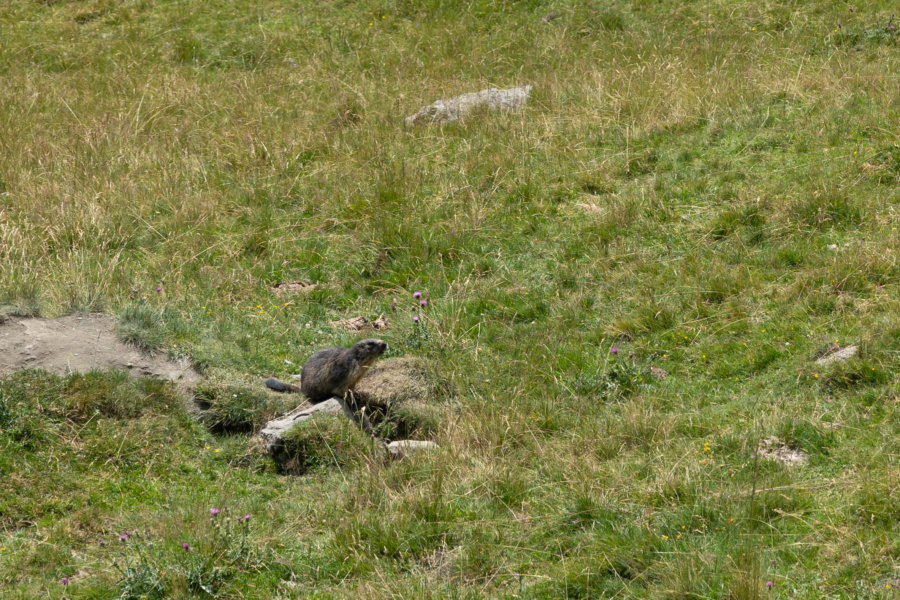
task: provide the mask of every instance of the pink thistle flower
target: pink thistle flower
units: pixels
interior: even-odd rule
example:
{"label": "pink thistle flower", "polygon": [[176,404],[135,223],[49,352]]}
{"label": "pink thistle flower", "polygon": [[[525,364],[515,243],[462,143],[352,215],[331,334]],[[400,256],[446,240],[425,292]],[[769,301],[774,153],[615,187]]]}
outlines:
{"label": "pink thistle flower", "polygon": [[773,585],[773,582],[771,581],[767,581],[766,584],[765,583],[767,589],[772,589]]}
{"label": "pink thistle flower", "polygon": [[210,511],[209,511],[212,516],[216,516],[221,511],[217,508],[211,508]]}
{"label": "pink thistle flower", "polygon": [[616,347],[612,347],[610,351],[613,355],[616,355],[618,352],[618,348]]}
{"label": "pink thistle flower", "polygon": [[413,317],[413,321],[417,323],[419,322],[419,315],[414,315]]}
{"label": "pink thistle flower", "polygon": [[423,293],[416,291],[418,292],[414,292],[413,297],[417,299],[421,298],[422,294]]}
{"label": "pink thistle flower", "polygon": [[427,305],[427,300],[423,299],[422,301],[421,299],[419,305],[423,307]]}
{"label": "pink thistle flower", "polygon": [[186,542],[185,541],[182,545],[183,550],[187,551],[189,548],[189,544]]}

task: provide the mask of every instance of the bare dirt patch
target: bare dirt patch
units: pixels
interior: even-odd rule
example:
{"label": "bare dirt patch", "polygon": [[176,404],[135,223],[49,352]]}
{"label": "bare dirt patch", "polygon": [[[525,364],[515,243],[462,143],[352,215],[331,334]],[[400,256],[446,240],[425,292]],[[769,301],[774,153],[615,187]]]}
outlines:
{"label": "bare dirt patch", "polygon": [[807,463],[807,457],[803,450],[796,448],[792,448],[787,445],[777,437],[773,436],[768,438],[763,439],[759,451],[759,456],[765,460],[773,460],[789,466],[801,465]]}
{"label": "bare dirt patch", "polygon": [[294,282],[283,282],[275,284],[272,289],[278,295],[294,294],[307,292],[313,290],[316,286],[316,284],[299,281]]}
{"label": "bare dirt patch", "polygon": [[92,370],[118,369],[139,376],[146,376],[191,385],[199,381],[200,377],[186,361],[174,361],[162,354],[149,355],[119,340],[115,334],[115,320],[107,315],[91,313],[67,316],[57,319],[29,318],[11,318],[0,324],[0,375],[18,370],[38,368],[61,375],[77,372],[82,373]]}
{"label": "bare dirt patch", "polygon": [[359,316],[330,322],[331,326],[344,329],[353,332],[363,331],[368,329],[377,330],[382,330],[387,329],[390,325],[389,320],[382,315],[373,321],[363,316]]}

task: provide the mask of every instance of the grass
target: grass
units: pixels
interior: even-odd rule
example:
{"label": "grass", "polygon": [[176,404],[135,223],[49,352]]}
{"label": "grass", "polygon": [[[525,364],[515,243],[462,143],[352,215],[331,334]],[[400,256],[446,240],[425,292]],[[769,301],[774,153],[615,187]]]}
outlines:
{"label": "grass", "polygon": [[[900,109],[898,40],[890,2],[532,1],[320,2],[46,1],[10,0],[0,12],[0,314],[54,316],[87,309],[121,316],[121,336],[147,349],[187,356],[216,383],[292,374],[313,350],[358,339],[329,323],[350,316],[389,315],[391,354],[424,356],[439,370],[436,403],[446,409],[433,434],[441,451],[399,462],[318,454],[312,474],[292,478],[246,455],[252,432],[271,408],[261,402],[223,406],[216,434],[189,417],[182,393],[166,385],[99,373],[61,378],[28,371],[0,381],[0,580],[6,597],[115,598],[166,593],[172,597],[893,598],[900,583],[898,430]],[[436,99],[481,88],[533,84],[529,104],[518,114],[484,114],[444,127],[403,128],[403,118]],[[251,515],[244,542],[214,537],[207,510],[223,506]],[[752,458],[761,440],[773,436],[808,454],[808,463],[792,468]],[[833,343],[860,345],[858,360],[822,368],[813,362]],[[119,533],[146,528],[153,547],[117,543]],[[316,284],[303,294],[277,296],[272,287],[289,280]],[[427,291],[432,299],[415,326],[413,291]],[[646,377],[651,365],[669,373],[664,379]]]}

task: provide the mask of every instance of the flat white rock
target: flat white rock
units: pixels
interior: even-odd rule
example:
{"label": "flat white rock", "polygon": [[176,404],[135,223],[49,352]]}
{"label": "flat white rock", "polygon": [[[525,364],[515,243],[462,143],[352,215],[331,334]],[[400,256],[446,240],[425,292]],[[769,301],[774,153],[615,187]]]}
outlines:
{"label": "flat white rock", "polygon": [[526,102],[532,90],[531,84],[519,87],[504,89],[490,88],[476,92],[463,94],[454,98],[438,100],[405,119],[405,125],[412,126],[422,123],[449,123],[457,120],[474,110],[481,107],[508,112],[520,109]]}

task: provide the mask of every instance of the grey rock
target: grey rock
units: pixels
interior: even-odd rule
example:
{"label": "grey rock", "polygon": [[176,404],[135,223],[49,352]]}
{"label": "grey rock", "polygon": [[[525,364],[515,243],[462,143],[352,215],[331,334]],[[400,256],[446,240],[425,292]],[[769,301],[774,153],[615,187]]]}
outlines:
{"label": "grey rock", "polygon": [[425,450],[438,449],[439,445],[431,441],[409,440],[392,441],[385,446],[391,458],[396,459],[402,458],[410,454],[420,452]]}
{"label": "grey rock", "polygon": [[508,112],[520,109],[526,102],[532,90],[531,84],[525,86],[503,89],[491,88],[472,93],[468,93],[449,99],[440,99],[429,105],[422,108],[416,113],[406,118],[404,123],[408,126],[413,126],[418,124],[445,123],[456,121],[477,108],[484,107],[493,110]]}
{"label": "grey rock", "polygon": [[859,351],[859,347],[855,345],[837,349],[821,357],[815,361],[817,365],[828,365],[837,362],[844,362],[856,356]]}

